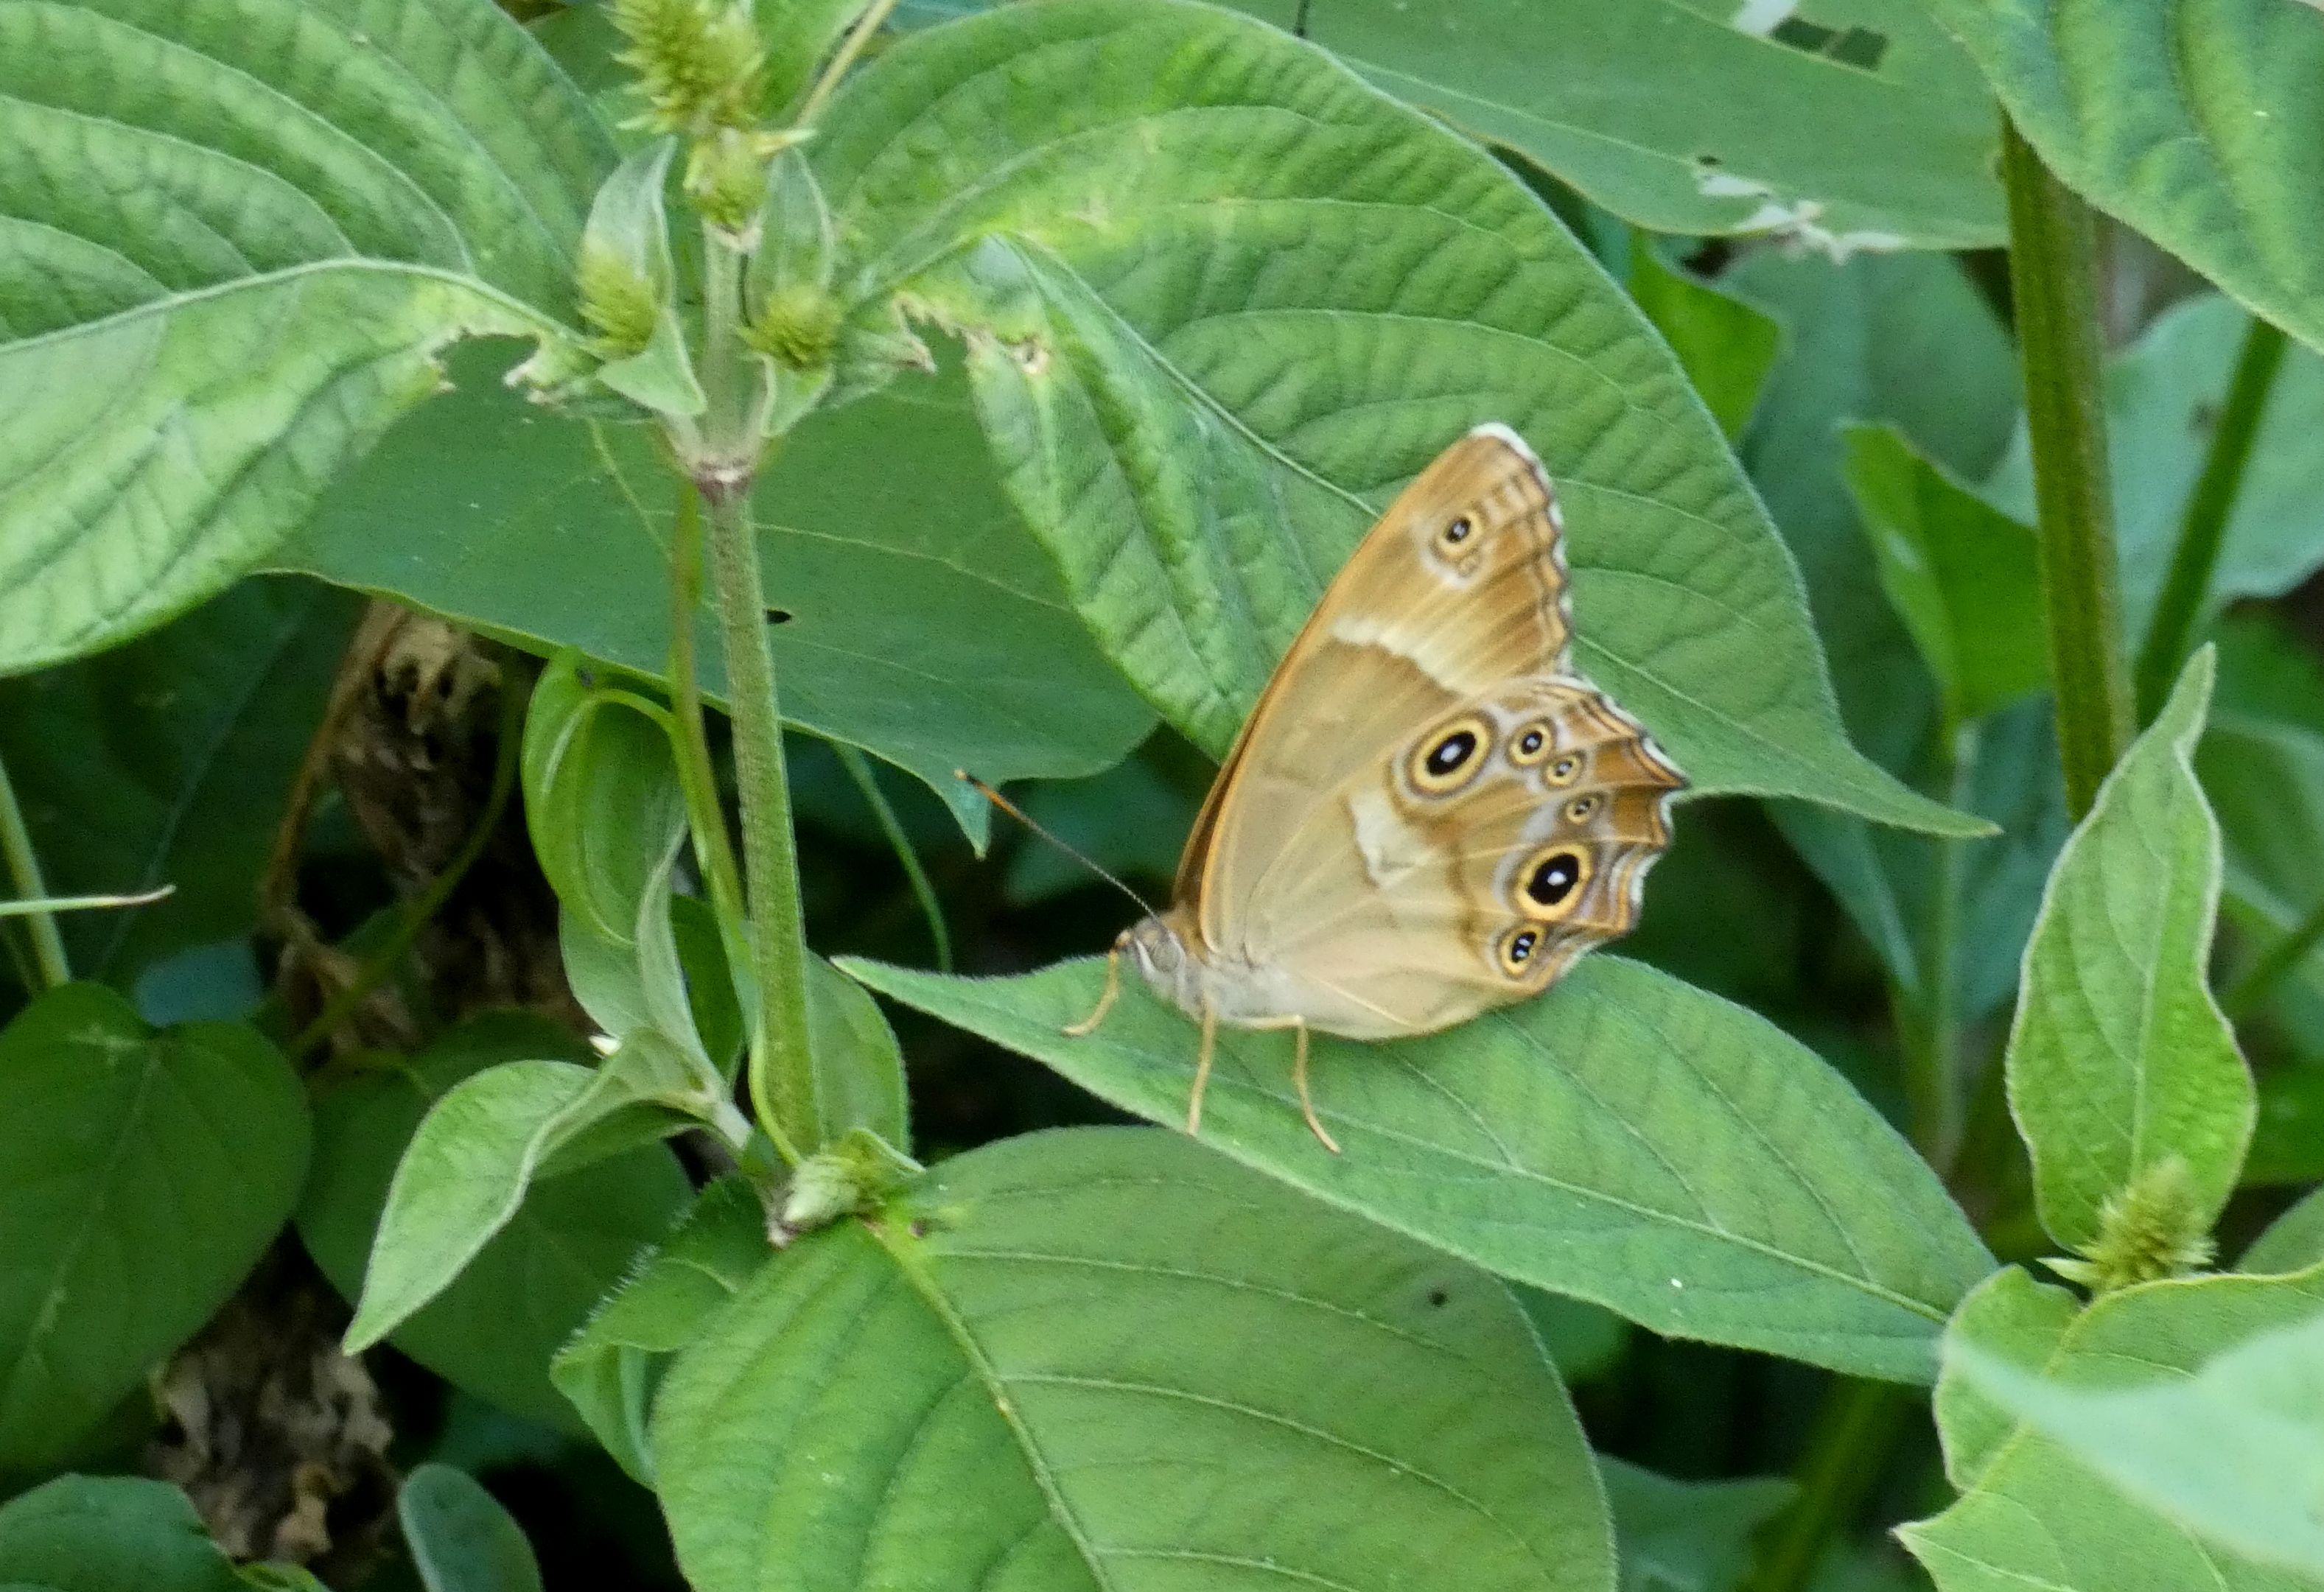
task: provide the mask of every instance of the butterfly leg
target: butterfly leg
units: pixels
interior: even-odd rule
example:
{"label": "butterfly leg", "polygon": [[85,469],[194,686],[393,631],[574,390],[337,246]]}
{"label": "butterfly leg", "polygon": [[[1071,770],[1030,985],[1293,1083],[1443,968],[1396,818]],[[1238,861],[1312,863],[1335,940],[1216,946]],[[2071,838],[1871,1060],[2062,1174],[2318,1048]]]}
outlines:
{"label": "butterfly leg", "polygon": [[1189,1136],[1198,1136],[1204,1099],[1214,1056],[1216,1030],[1216,1009],[1206,998],[1204,1005],[1197,1066],[1188,1104],[1186,1129]]}
{"label": "butterfly leg", "polygon": [[1078,1037],[1086,1036],[1097,1028],[1118,997],[1120,986],[1119,972],[1120,952],[1118,944],[1108,952],[1106,967],[1106,981],[1098,1004],[1085,1018],[1064,1027],[1062,1031],[1067,1036]]}
{"label": "butterfly leg", "polygon": [[1295,1024],[1296,1035],[1293,1081],[1305,1122],[1316,1138],[1327,1150],[1335,1155],[1341,1154],[1341,1147],[1321,1124],[1314,1108],[1308,1086],[1309,1030],[1305,1021]]}

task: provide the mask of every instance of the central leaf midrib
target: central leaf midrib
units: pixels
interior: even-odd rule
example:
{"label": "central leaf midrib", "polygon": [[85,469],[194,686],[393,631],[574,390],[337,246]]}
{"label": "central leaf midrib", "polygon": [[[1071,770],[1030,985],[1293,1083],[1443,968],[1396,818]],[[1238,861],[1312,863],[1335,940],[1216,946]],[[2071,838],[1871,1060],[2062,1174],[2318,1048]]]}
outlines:
{"label": "central leaf midrib", "polygon": [[1005,1382],[982,1348],[964,1319],[930,1273],[923,1257],[906,1246],[917,1245],[918,1240],[899,1237],[889,1223],[864,1223],[864,1229],[894,1263],[899,1274],[939,1321],[985,1391],[989,1403],[1010,1433],[1048,1506],[1050,1515],[1075,1548],[1094,1586],[1113,1592],[1116,1583],[1103,1567],[1102,1556],[1070,1508],[1054,1470],[1024,1422]]}

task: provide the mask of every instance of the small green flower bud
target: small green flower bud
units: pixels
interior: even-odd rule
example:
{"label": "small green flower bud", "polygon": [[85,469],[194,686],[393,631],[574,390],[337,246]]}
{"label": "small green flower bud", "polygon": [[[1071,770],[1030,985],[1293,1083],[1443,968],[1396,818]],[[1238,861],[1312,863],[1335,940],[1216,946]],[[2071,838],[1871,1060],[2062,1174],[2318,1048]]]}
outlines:
{"label": "small green flower bud", "polygon": [[2101,1294],[2138,1284],[2187,1274],[2206,1265],[2213,1256],[2213,1246],[2185,1161],[2173,1155],[2146,1167],[2105,1201],[2100,1210],[2098,1234],[2079,1259],[2060,1257],[2046,1262],[2052,1270]]}
{"label": "small green flower bud", "polygon": [[788,369],[799,371],[819,369],[830,363],[836,345],[841,321],[841,308],[834,294],[811,281],[795,281],[776,290],[743,332],[750,345]]}
{"label": "small green flower bud", "polygon": [[610,18],[632,46],[616,58],[635,71],[647,110],[633,124],[660,133],[698,136],[718,127],[748,128],[756,121],[764,94],[764,60],[760,37],[747,0],[611,0]]}
{"label": "small green flower bud", "polygon": [[689,156],[685,180],[686,194],[705,220],[731,237],[747,242],[757,218],[764,190],[770,139],[724,127],[695,145]]}
{"label": "small green flower bud", "polygon": [[795,1172],[779,1216],[780,1229],[794,1234],[825,1226],[844,1216],[872,1210],[899,1192],[919,1169],[917,1164],[895,1150],[868,1128],[852,1128],[833,1146],[801,1163]]}
{"label": "small green flower bud", "polygon": [[629,355],[643,349],[652,338],[661,308],[653,284],[615,249],[585,243],[577,260],[576,281],[580,313],[588,325],[602,336],[602,351],[609,356]]}

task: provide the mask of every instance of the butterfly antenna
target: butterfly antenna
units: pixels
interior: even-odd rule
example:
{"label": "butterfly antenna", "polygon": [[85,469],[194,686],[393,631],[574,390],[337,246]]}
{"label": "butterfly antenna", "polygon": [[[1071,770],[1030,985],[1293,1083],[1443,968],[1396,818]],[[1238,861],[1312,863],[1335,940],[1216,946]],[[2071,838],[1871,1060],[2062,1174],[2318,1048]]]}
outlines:
{"label": "butterfly antenna", "polygon": [[991,785],[964,769],[954,770],[956,778],[970,785],[993,805],[1053,846],[1124,894],[1148,916],[1159,916],[1152,906],[1117,876],[1039,824]]}

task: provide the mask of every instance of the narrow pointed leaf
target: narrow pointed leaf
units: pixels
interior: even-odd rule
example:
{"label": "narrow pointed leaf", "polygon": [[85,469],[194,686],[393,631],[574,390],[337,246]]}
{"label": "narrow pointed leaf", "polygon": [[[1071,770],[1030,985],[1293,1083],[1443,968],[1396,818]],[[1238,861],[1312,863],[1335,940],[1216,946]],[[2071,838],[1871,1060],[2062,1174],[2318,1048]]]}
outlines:
{"label": "narrow pointed leaf", "polygon": [[2175,1157],[2189,1173],[2195,1231],[2205,1229],[2234,1188],[2255,1113],[2253,1081],[2206,980],[2221,872],[2220,835],[2190,761],[2209,704],[2214,665],[2208,649],[2191,660],[2170,702],[2101,787],[2095,807],[2070,839],[2056,865],[2031,940],[2006,1059],[2010,1107],[2034,1157],[2036,1201],[2043,1226],[2057,1241],[2082,1250],[2098,1237],[2100,1208],[2140,1174]]}
{"label": "narrow pointed leaf", "polygon": [[[1908,1381],[1931,1379],[1942,1321],[1993,1264],[1925,1163],[1818,1058],[1756,1016],[1641,966],[1601,956],[1586,961],[1543,998],[1425,1039],[1370,1045],[1316,1035],[1313,1076],[1318,1110],[1346,1154],[1331,1155],[1307,1132],[1290,1086],[1291,1037],[1222,1029],[1203,1125],[1204,1141],[1286,1182],[1509,1277],[1601,1304],[1662,1333],[1753,1348],[1867,1376]],[[1093,1008],[1101,981],[1096,962],[1065,963],[1018,979],[957,979],[850,961],[842,966],[877,990],[1046,1063],[1111,1103],[1163,1124],[1183,1124],[1196,1052],[1196,1027],[1129,977],[1120,1002],[1095,1035],[1074,1039],[1061,1030]]]}

